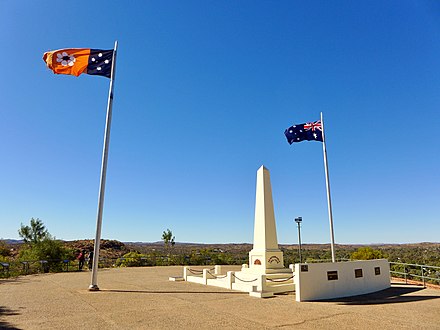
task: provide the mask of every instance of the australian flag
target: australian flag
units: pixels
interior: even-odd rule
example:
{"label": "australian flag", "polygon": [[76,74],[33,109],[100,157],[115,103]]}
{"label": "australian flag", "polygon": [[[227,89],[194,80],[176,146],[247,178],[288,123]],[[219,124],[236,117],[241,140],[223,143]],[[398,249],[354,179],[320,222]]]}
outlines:
{"label": "australian flag", "polygon": [[318,121],[307,123],[302,124],[294,125],[286,129],[284,133],[286,137],[289,144],[296,142],[300,142],[305,140],[310,141],[318,141],[323,142],[322,127],[321,121],[319,119]]}

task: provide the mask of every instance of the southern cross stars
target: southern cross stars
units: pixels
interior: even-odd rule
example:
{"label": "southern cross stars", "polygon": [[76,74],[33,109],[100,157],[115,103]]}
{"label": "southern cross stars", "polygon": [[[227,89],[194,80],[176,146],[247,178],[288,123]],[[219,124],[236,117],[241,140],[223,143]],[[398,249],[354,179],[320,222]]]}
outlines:
{"label": "southern cross stars", "polygon": [[90,52],[89,62],[87,68],[87,73],[93,75],[100,75],[110,77],[111,69],[111,65],[113,54],[113,50],[99,50],[91,49]]}

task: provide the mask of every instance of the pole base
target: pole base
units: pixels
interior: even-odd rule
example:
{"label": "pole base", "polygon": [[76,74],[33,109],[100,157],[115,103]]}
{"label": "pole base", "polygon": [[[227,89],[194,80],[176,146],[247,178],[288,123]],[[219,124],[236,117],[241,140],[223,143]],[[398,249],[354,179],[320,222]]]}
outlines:
{"label": "pole base", "polygon": [[91,291],[99,291],[100,290],[98,286],[96,285],[90,285],[88,290]]}

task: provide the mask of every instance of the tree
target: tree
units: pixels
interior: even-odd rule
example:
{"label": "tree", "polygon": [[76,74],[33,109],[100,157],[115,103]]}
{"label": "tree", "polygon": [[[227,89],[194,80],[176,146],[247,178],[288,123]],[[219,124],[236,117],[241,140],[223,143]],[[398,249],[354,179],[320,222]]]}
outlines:
{"label": "tree", "polygon": [[19,234],[27,244],[20,250],[19,259],[23,261],[40,260],[45,260],[50,262],[52,268],[60,267],[60,265],[56,263],[60,260],[73,258],[72,252],[65,248],[62,242],[52,237],[40,219],[31,218],[30,222],[30,226],[25,226],[21,223],[21,227],[18,231]]}
{"label": "tree", "polygon": [[167,251],[168,257],[168,261],[169,263],[170,256],[170,252],[171,248],[175,245],[175,238],[173,235],[171,230],[169,229],[165,230],[167,231],[163,231],[162,238],[163,242],[164,241],[166,251]]}
{"label": "tree", "polygon": [[30,226],[25,226],[21,223],[21,227],[18,231],[20,237],[22,237],[25,243],[37,243],[47,238],[50,239],[52,238],[47,230],[44,225],[42,221],[38,218],[37,219],[31,218],[30,222]]}
{"label": "tree", "polygon": [[170,247],[171,247],[175,245],[175,236],[173,236],[172,231],[169,229],[165,230],[162,235],[162,240],[163,240],[166,247],[169,251]]}
{"label": "tree", "polygon": [[379,250],[375,250],[370,247],[361,247],[351,254],[351,259],[358,260],[364,260],[379,259],[384,258],[383,252]]}

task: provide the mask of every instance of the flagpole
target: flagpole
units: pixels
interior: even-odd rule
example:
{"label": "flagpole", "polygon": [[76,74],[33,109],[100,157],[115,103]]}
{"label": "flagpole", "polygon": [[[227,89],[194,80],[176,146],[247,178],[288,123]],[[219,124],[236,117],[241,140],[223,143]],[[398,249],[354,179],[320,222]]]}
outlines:
{"label": "flagpole", "polygon": [[328,170],[327,154],[326,147],[324,128],[323,116],[322,111],[320,115],[321,117],[322,132],[323,144],[323,154],[325,171],[326,179],[327,201],[328,201],[328,211],[330,228],[331,240],[331,246],[332,262],[335,262],[335,258],[334,237],[333,220],[332,211],[332,207],[330,191],[329,175]]}
{"label": "flagpole", "polygon": [[104,200],[106,177],[108,154],[110,138],[111,121],[112,117],[113,93],[115,74],[116,61],[117,45],[117,41],[115,41],[112,63],[110,81],[107,109],[107,111],[104,140],[101,171],[98,205],[96,228],[96,233],[94,247],[93,261],[91,283],[89,287],[89,291],[98,291],[97,278],[99,259],[100,242],[101,236],[102,219]]}

